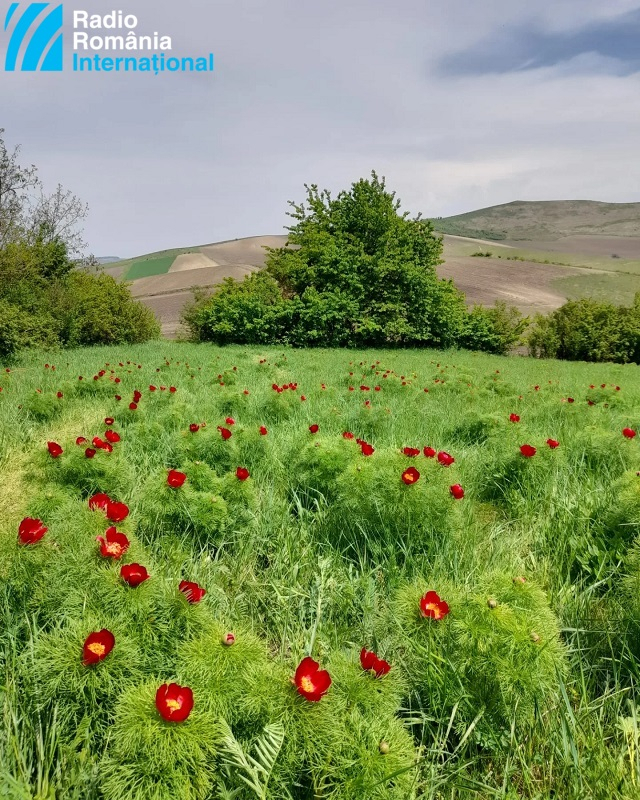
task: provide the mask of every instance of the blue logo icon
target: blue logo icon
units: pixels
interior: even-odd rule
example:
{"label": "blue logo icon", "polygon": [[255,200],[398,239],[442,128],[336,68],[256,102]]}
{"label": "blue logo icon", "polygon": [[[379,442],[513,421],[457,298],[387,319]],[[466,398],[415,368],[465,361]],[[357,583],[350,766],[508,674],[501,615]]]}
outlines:
{"label": "blue logo icon", "polygon": [[15,16],[19,3],[12,3],[5,18],[4,28],[5,32],[16,16],[5,59],[5,71],[14,71],[33,72],[37,71],[54,72],[63,70],[63,6],[59,5],[49,10],[51,3],[30,3],[21,15]]}

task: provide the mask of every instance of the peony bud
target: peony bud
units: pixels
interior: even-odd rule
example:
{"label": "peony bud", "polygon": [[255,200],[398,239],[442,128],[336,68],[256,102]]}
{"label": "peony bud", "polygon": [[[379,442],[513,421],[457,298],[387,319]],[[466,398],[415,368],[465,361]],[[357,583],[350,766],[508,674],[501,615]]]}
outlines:
{"label": "peony bud", "polygon": [[221,641],[224,646],[231,646],[235,644],[236,638],[232,632],[228,632],[223,636]]}

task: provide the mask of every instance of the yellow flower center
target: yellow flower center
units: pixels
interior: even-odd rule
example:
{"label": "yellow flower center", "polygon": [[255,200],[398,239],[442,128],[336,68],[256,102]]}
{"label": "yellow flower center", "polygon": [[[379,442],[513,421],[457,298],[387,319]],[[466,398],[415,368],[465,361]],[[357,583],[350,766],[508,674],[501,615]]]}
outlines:
{"label": "yellow flower center", "polygon": [[166,703],[167,708],[173,711],[179,710],[181,707],[181,703],[179,700],[175,699],[168,699],[167,698]]}
{"label": "yellow flower center", "polygon": [[122,547],[119,543],[114,542],[106,544],[106,551],[111,555],[117,556],[119,557],[122,553]]}
{"label": "yellow flower center", "polygon": [[441,617],[441,613],[440,609],[437,604],[432,603],[428,603],[425,607],[427,611],[431,611],[433,614],[434,618],[438,619]]}
{"label": "yellow flower center", "polygon": [[313,682],[308,676],[303,676],[300,681],[300,685],[303,691],[309,693],[313,692],[315,689]]}
{"label": "yellow flower center", "polygon": [[102,656],[105,652],[106,649],[104,645],[96,642],[88,645],[87,649],[97,656]]}

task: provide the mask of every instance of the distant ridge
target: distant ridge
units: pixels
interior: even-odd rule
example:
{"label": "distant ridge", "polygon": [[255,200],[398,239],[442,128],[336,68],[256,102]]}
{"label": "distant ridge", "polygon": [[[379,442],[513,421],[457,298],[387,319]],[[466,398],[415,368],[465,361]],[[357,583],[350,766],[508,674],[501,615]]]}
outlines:
{"label": "distant ridge", "polygon": [[640,203],[609,203],[585,200],[570,200],[566,201],[515,201],[449,217],[432,219],[435,229],[440,233],[479,239],[524,241],[531,240],[543,240],[552,241],[563,237],[580,235],[618,237],[640,236]]}

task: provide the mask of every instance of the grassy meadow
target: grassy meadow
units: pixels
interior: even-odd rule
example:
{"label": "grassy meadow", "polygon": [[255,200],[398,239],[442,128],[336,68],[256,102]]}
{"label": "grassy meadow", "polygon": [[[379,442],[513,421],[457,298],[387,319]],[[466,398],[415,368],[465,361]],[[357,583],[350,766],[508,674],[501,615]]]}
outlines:
{"label": "grassy meadow", "polygon": [[[640,745],[637,682],[640,671],[640,443],[640,378],[637,365],[575,364],[447,351],[342,351],[227,347],[159,342],[138,346],[27,354],[0,375],[0,797],[9,799],[198,800],[218,799],[379,800],[490,798],[629,798],[640,797]],[[165,720],[154,699],[159,686],[175,683],[193,690],[193,709],[184,721]],[[310,655],[332,680],[319,699],[304,694],[315,674],[292,683],[298,667]],[[106,630],[116,638],[112,649],[86,664],[87,637]],[[113,525],[130,544],[119,558],[103,554],[100,540]],[[33,544],[18,541],[23,519],[39,520],[48,530]],[[142,564],[150,577],[134,588],[120,570]],[[363,647],[391,666],[387,671],[361,661]],[[96,493],[108,494],[110,505],[88,506]],[[183,580],[207,592],[184,591]]]}

